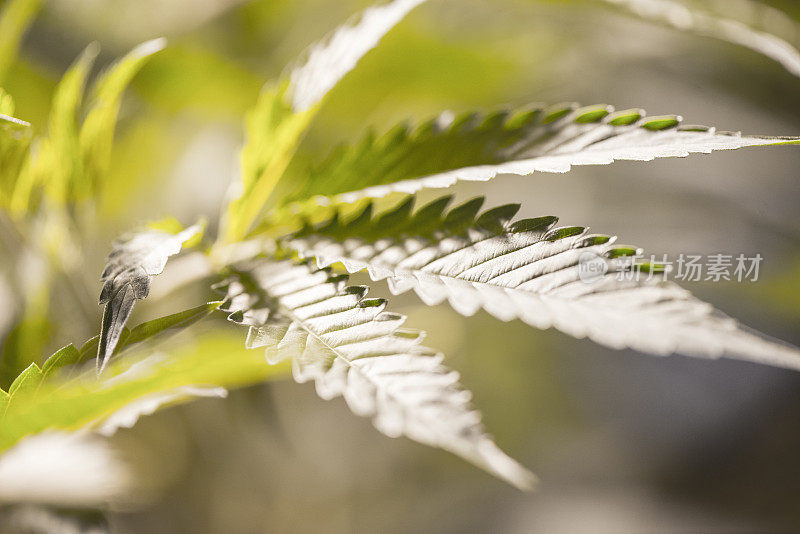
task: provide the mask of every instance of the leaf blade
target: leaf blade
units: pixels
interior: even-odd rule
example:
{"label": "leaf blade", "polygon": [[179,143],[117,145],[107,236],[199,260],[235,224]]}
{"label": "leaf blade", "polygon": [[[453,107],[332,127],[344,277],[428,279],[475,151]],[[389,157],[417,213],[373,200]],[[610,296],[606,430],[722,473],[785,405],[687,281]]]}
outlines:
{"label": "leaf blade", "polygon": [[315,210],[324,205],[355,202],[361,199],[382,197],[395,192],[411,194],[425,188],[446,188],[459,181],[487,181],[500,174],[527,175],[536,172],[568,172],[573,165],[601,165],[620,160],[648,161],[666,157],[684,157],[690,154],[776,144],[799,144],[800,138],[788,137],[747,136],[700,126],[684,126],[679,116],[646,117],[643,110],[627,110],[615,112],[611,106],[580,107],[576,104],[562,104],[553,106],[480,114],[469,113],[456,117],[446,113],[425,122],[415,129],[402,126],[373,141],[369,135],[364,142],[335,153],[319,167],[310,169],[292,168],[284,178],[286,189],[293,192],[284,200],[284,211],[276,217],[291,218],[293,213]]}
{"label": "leaf blade", "polygon": [[325,400],[341,395],[355,414],[370,417],[378,430],[391,438],[403,435],[421,443],[442,448],[456,454],[521,489],[531,489],[536,478],[498,448],[480,423],[480,415],[469,406],[470,394],[458,384],[458,374],[442,366],[442,354],[420,345],[424,333],[400,328],[406,317],[385,310],[386,300],[365,298],[367,290],[364,286],[345,287],[347,275],[331,275],[329,271],[287,261],[260,260],[236,269],[238,275],[227,282],[224,310],[231,321],[248,326],[247,347],[266,348],[266,360],[273,363],[291,359],[296,382],[314,381],[319,395]]}
{"label": "leaf blade", "polygon": [[151,278],[162,272],[169,257],[180,252],[182,245],[201,231],[201,225],[194,225],[174,234],[157,230],[148,230],[131,235],[115,243],[102,276],[103,287],[100,297],[100,304],[105,304],[100,339],[98,346],[98,372],[102,372],[122,336],[123,328],[131,314],[136,300],[146,298],[149,292]]}
{"label": "leaf blade", "polygon": [[426,0],[393,0],[384,4],[372,6],[361,12],[356,20],[343,24],[328,36],[310,47],[298,62],[275,83],[267,84],[254,107],[248,112],[245,123],[246,141],[242,151],[242,181],[233,183],[224,220],[224,238],[229,243],[243,238],[269,199],[270,195],[289,164],[304,134],[321,105],[326,94],[356,65],[363,55],[376,46],[384,35],[406,16],[411,10]]}
{"label": "leaf blade", "polygon": [[[366,269],[373,280],[387,279],[393,294],[414,290],[427,305],[446,301],[461,314],[471,315],[481,308],[502,320],[519,319],[536,328],[556,328],[573,337],[586,337],[611,348],[628,348],[658,355],[677,354],[714,358],[723,356],[800,370],[800,350],[751,330],[697,299],[672,282],[665,281],[658,265],[631,261],[639,249],[618,245],[615,237],[587,233],[586,227],[555,227],[555,216],[510,222],[518,206],[508,206],[486,211],[463,227],[441,232],[446,217],[443,203],[438,203],[440,225],[425,234],[408,233],[403,229],[414,228],[414,215],[407,224],[384,225],[374,218],[372,226],[349,229],[351,221],[340,221],[333,225],[308,228],[287,239],[284,244],[304,257],[315,257],[319,267],[341,262],[350,273]],[[591,262],[597,266],[598,277],[586,269]],[[653,275],[633,276],[636,269]]]}
{"label": "leaf blade", "polygon": [[84,179],[78,186],[78,190],[87,196],[97,189],[109,164],[115,124],[124,91],[132,79],[152,55],[166,47],[166,39],[159,38],[140,44],[109,68],[94,85],[92,103],[80,130],[79,141],[82,150],[86,172]]}

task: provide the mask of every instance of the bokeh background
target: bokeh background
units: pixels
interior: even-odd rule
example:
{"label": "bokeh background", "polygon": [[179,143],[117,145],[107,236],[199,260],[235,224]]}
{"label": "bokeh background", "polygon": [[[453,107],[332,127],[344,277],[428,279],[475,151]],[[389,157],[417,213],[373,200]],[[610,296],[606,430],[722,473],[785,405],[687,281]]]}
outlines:
{"label": "bokeh background", "polygon": [[[403,439],[390,440],[350,413],[343,401],[321,402],[311,386],[280,382],[233,392],[228,400],[203,400],[159,413],[113,439],[141,472],[148,490],[142,502],[110,513],[111,526],[118,533],[409,532],[608,532],[800,532],[800,374],[739,362],[647,357],[630,351],[614,351],[552,331],[536,331],[519,322],[501,323],[482,312],[466,319],[445,306],[426,308],[409,295],[393,298],[393,308],[409,315],[409,326],[428,329],[428,345],[444,351],[475,399],[499,445],[543,479],[539,492],[524,494],[450,455]],[[304,153],[321,158],[339,143],[355,141],[369,126],[384,131],[400,120],[423,119],[442,110],[487,110],[536,102],[612,103],[619,109],[643,106],[650,114],[679,113],[688,121],[752,133],[800,136],[800,81],[771,60],[741,47],[640,21],[599,1],[491,0],[433,0],[412,13],[335,89],[302,148]],[[50,0],[33,27],[5,85],[17,101],[17,117],[45,126],[53,87],[66,68],[91,40],[102,44],[101,66],[143,40],[166,35],[171,43],[136,78],[121,113],[111,172],[120,177],[99,211],[99,236],[85,260],[86,287],[99,294],[99,275],[112,238],[142,222],[172,215],[188,225],[202,215],[215,222],[242,143],[242,115],[254,102],[262,84],[311,43],[369,3],[351,0],[241,1],[233,0]],[[559,215],[563,224],[587,225],[658,254],[759,253],[764,257],[758,281],[685,284],[702,298],[753,327],[800,346],[800,150],[779,146],[647,163],[623,162],[604,167],[576,167],[571,173],[499,178],[488,184],[462,184],[455,189],[458,200],[485,193],[488,205],[523,201],[521,216]],[[69,312],[51,331],[50,349],[95,334],[102,309],[89,306],[88,319]],[[137,306],[134,324],[209,297],[200,289]],[[217,325],[225,335],[245,336],[221,321],[202,324],[191,336]],[[797,16],[796,2],[772,2]],[[378,283],[371,294],[389,296],[388,288]]]}

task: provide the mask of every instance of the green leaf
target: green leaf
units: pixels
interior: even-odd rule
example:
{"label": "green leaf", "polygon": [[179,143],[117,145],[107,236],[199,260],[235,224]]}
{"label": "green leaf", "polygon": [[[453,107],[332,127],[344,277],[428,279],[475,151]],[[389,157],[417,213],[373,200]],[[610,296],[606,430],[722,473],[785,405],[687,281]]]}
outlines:
{"label": "green leaf", "polygon": [[81,105],[86,79],[100,48],[94,44],[87,47],[62,78],[55,90],[51,108],[48,135],[42,142],[36,157],[26,169],[26,173],[22,176],[13,201],[15,213],[23,214],[27,211],[31,194],[34,188],[44,186],[44,190],[49,199],[57,206],[63,206],[74,197],[75,185],[83,178],[83,159],[78,138],[77,116]]}
{"label": "green leaf", "polygon": [[70,344],[60,349],[46,360],[42,367],[42,371],[43,379],[46,379],[52,375],[58,370],[63,367],[79,363],[81,360],[81,352],[72,344]]}
{"label": "green leaf", "polygon": [[267,84],[254,108],[246,116],[246,143],[242,152],[242,178],[232,191],[232,197],[225,214],[223,237],[226,242],[234,242],[244,237],[268,200],[275,186],[289,164],[299,143],[327,93],[348,72],[353,69],[362,56],[377,45],[381,38],[423,0],[394,0],[365,9],[357,19],[340,27],[329,36],[311,47],[297,64],[276,83]]}
{"label": "green leaf", "polygon": [[480,423],[480,416],[469,404],[469,395],[458,383],[458,375],[442,365],[442,354],[422,346],[423,332],[401,328],[405,316],[386,311],[386,299],[365,298],[366,286],[346,287],[347,275],[331,275],[329,269],[317,269],[306,263],[299,264],[266,259],[236,267],[237,275],[225,284],[226,299],[223,307],[232,321],[249,327],[246,344],[248,348],[265,348],[267,361],[274,363],[291,360],[294,377],[298,382],[313,380],[319,395],[325,400],[342,395],[354,413],[372,418],[377,429],[390,437],[406,436],[422,443],[448,450],[522,489],[530,489],[536,478],[498,448]]}
{"label": "green leaf", "polygon": [[[143,359],[132,356],[113,361],[102,375],[97,376],[93,369],[67,380],[59,380],[54,377],[39,384],[35,394],[29,390],[17,392],[0,422],[0,451],[8,449],[25,436],[51,429],[70,431],[98,425],[121,409],[149,395],[168,394],[186,386],[207,385],[234,387],[243,386],[282,376],[286,368],[268,366],[258,352],[243,349],[239,336],[235,338],[227,334],[202,335],[191,343],[171,351],[168,356],[158,355]],[[35,369],[25,381],[35,380]],[[189,398],[184,396],[172,400],[176,402]]]}
{"label": "green leaf", "polygon": [[149,339],[159,334],[172,330],[178,330],[190,326],[208,315],[219,307],[222,302],[211,302],[190,309],[143,323],[132,329],[129,334],[120,344],[119,350],[129,346]]}
{"label": "green leaf", "polygon": [[42,371],[35,363],[31,363],[14,381],[10,386],[8,392],[10,399],[13,399],[16,394],[23,394],[35,390],[41,382],[42,376]]}
{"label": "green leaf", "polygon": [[719,132],[712,128],[681,125],[680,116],[644,118],[643,110],[627,110],[614,113],[610,106],[579,107],[574,104],[560,104],[555,106],[480,114],[471,113],[454,117],[447,113],[425,122],[415,129],[402,124],[379,138],[369,133],[360,143],[336,151],[320,166],[309,170],[294,165],[283,178],[282,189],[289,191],[283,204],[298,202],[274,218],[291,218],[293,213],[316,211],[321,206],[384,196],[393,192],[412,193],[427,187],[439,188],[448,187],[460,180],[485,181],[503,173],[525,175],[538,171],[563,173],[570,170],[572,165],[599,165],[621,160],[649,161],[655,158],[672,157],[752,146],[799,143],[798,138],[786,137],[744,136],[738,133]]}
{"label": "green leaf", "polygon": [[[181,330],[190,326],[207,316],[219,307],[222,302],[211,302],[190,309],[142,323],[131,330],[123,328],[113,354],[117,354],[137,344],[151,339],[162,334]],[[48,358],[42,367],[43,374],[46,379],[62,367],[83,362],[97,356],[100,336],[95,336],[86,342],[80,350],[71,344],[64,347]]]}
{"label": "green leaf", "polygon": [[0,84],[2,84],[9,68],[16,58],[21,40],[41,6],[41,0],[9,0],[5,4],[0,15]]}
{"label": "green leaf", "polygon": [[86,174],[83,181],[77,185],[78,191],[87,196],[99,187],[108,166],[116,121],[123,93],[130,81],[151,56],[165,47],[166,39],[154,39],[138,46],[109,68],[94,86],[92,102],[85,120],[80,131],[80,144],[82,149]]}
{"label": "green leaf", "polygon": [[[665,279],[665,265],[640,260],[641,249],[616,244],[616,237],[589,233],[587,228],[577,226],[555,227],[558,218],[548,216],[511,222],[520,205],[514,204],[491,209],[476,217],[478,203],[473,201],[444,213],[445,202],[435,201],[411,214],[408,201],[366,223],[361,219],[346,220],[338,215],[329,223],[305,229],[284,241],[284,246],[316,261],[320,267],[341,263],[350,273],[366,269],[373,280],[386,279],[394,295],[413,289],[426,304],[434,305],[447,300],[456,311],[470,316],[482,308],[501,320],[519,319],[536,328],[554,327],[574,337],[584,337],[613,348],[628,348],[659,355],[675,353],[712,358],[725,357],[800,370],[800,350],[749,329]],[[447,222],[454,219],[463,221],[456,225]],[[462,223],[469,212],[470,221]]]}
{"label": "green leaf", "polygon": [[202,230],[199,225],[194,225],[174,234],[157,230],[149,230],[129,235],[115,242],[102,276],[103,286],[100,297],[100,304],[105,304],[98,350],[98,372],[102,371],[115,349],[123,333],[123,329],[133,310],[135,300],[146,298],[149,292],[151,278],[162,272],[170,256],[179,253],[183,245]]}

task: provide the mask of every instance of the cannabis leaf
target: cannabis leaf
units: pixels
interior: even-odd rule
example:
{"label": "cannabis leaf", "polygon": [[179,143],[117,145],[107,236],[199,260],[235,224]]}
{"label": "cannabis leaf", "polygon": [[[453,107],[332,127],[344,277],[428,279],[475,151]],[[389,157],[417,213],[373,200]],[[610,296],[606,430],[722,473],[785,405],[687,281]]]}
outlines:
{"label": "cannabis leaf", "polygon": [[58,205],[64,205],[69,198],[74,198],[76,186],[83,175],[83,157],[79,145],[77,117],[82,101],[86,79],[100,48],[94,44],[88,46],[64,75],[55,90],[49,120],[48,136],[42,140],[37,156],[26,169],[26,173],[21,177],[17,195],[22,195],[17,202],[17,212],[26,209],[31,189],[37,184],[43,184],[45,193]]}
{"label": "cannabis leaf", "polygon": [[378,430],[391,437],[404,435],[422,443],[443,448],[460,456],[520,488],[530,488],[535,480],[531,474],[497,448],[480,423],[480,415],[469,406],[470,394],[458,385],[458,374],[443,367],[441,354],[420,345],[423,335],[420,331],[403,329],[404,316],[385,311],[386,300],[366,298],[367,288],[363,286],[346,287],[347,275],[332,275],[329,269],[316,269],[306,263],[296,264],[289,261],[256,260],[236,268],[238,274],[221,286],[227,294],[224,308],[232,321],[249,326],[247,348],[266,347],[266,359],[273,364],[291,358],[294,378],[299,382],[314,380],[318,394],[325,400],[341,395],[356,414],[371,417]]}
{"label": "cannabis leaf", "polygon": [[588,228],[575,226],[555,227],[558,218],[550,216],[511,222],[520,205],[508,204],[477,214],[484,199],[476,198],[445,213],[450,197],[441,198],[412,213],[413,196],[393,209],[373,218],[371,205],[352,219],[344,222],[338,215],[322,226],[306,228],[285,242],[303,256],[315,256],[320,267],[340,262],[351,272],[367,269],[373,280],[387,279],[394,294],[413,289],[430,306],[446,300],[459,312],[469,316],[482,308],[503,321],[518,318],[537,328],[554,327],[574,337],[586,337],[612,348],[628,348],[660,355],[673,353],[714,358],[723,356],[800,370],[800,350],[749,330],[663,277],[665,266],[634,260],[640,252],[635,248],[615,244],[615,237],[588,233]]}
{"label": "cannabis leaf", "polygon": [[97,429],[98,433],[105,436],[111,436],[121,428],[132,428],[142,416],[151,415],[161,408],[193,398],[209,397],[214,398],[226,398],[228,393],[225,388],[216,386],[179,386],[174,389],[145,395],[129,403],[107,417]]}
{"label": "cannabis leaf", "polygon": [[745,21],[733,19],[727,16],[732,10],[729,2],[721,3],[725,10],[720,13],[714,13],[712,3],[706,2],[701,3],[695,2],[688,3],[674,0],[603,0],[606,2],[623,8],[644,19],[668,25],[681,30],[730,42],[750,49],[774,60],[782,65],[787,71],[796,76],[800,76],[800,51],[788,41],[769,32],[757,29],[758,20],[773,20],[778,19],[784,24],[794,27],[796,32],[797,25],[784,13],[760,2],[744,2],[747,9],[738,11],[752,14],[750,20]]}
{"label": "cannabis leaf", "polygon": [[169,257],[178,253],[184,243],[199,233],[201,228],[198,224],[174,234],[156,230],[151,230],[133,234],[115,243],[102,276],[103,287],[100,297],[100,304],[106,304],[101,327],[100,342],[98,346],[98,371],[101,373],[119,341],[124,326],[131,314],[136,299],[143,299],[147,297],[152,277],[162,272]]}
{"label": "cannabis leaf", "polygon": [[[683,125],[681,117],[673,115],[646,118],[643,110],[614,111],[610,105],[579,107],[575,104],[562,104],[557,106],[483,114],[470,113],[454,117],[449,112],[427,121],[414,130],[404,123],[377,139],[372,133],[355,145],[335,151],[320,167],[310,170],[295,167],[294,172],[287,172],[282,184],[288,192],[284,203],[320,197],[306,207],[384,196],[392,192],[412,193],[424,188],[442,188],[451,186],[459,180],[485,181],[503,173],[525,175],[538,171],[563,173],[570,170],[572,165],[592,165],[609,164],[616,160],[638,160],[643,161],[752,146],[797,143],[799,138],[783,137],[747,136],[703,126]],[[293,211],[301,208],[295,204]]]}
{"label": "cannabis leaf", "polygon": [[231,243],[244,236],[270,196],[275,185],[289,164],[298,145],[326,94],[348,72],[353,69],[362,56],[375,47],[383,36],[415,7],[426,0],[394,0],[385,4],[371,7],[363,11],[357,19],[340,27],[329,36],[309,48],[301,60],[277,81],[266,85],[253,109],[248,112],[245,123],[247,140],[242,152],[242,179],[232,184],[231,199],[227,209],[224,222],[226,239]]}
{"label": "cannabis leaf", "polygon": [[[200,335],[190,342],[171,349],[168,354],[149,353],[145,358],[138,352],[112,361],[101,375],[81,367],[72,367],[69,372],[43,378],[33,371],[6,395],[0,391],[0,405],[7,403],[5,413],[0,413],[0,454],[25,437],[50,429],[69,431],[94,428],[108,432],[157,408],[185,400],[198,395],[222,395],[221,389],[253,384],[285,375],[286,366],[268,366],[261,356],[242,347],[240,338],[221,333]],[[79,351],[81,358],[90,357],[97,344],[96,339],[87,342]]]}
{"label": "cannabis leaf", "polygon": [[130,81],[151,55],[163,48],[165,40],[157,39],[139,45],[108,69],[98,80],[93,89],[93,97],[84,121],[79,125],[76,118],[81,110],[85,82],[99,49],[96,44],[90,45],[67,72],[59,83],[54,93],[48,135],[41,141],[41,149],[35,154],[29,152],[28,160],[17,178],[10,203],[12,212],[19,217],[28,215],[35,192],[40,188],[59,206],[90,197],[98,191],[108,165],[117,117],[123,93]]}
{"label": "cannabis leaf", "polygon": [[85,163],[84,179],[78,189],[86,194],[96,191],[108,167],[114,133],[114,128],[125,88],[153,54],[157,53],[165,47],[168,42],[163,38],[158,38],[143,43],[137,46],[107,69],[94,85],[89,109],[80,131],[80,143]]}
{"label": "cannabis leaf", "polygon": [[377,45],[384,35],[406,16],[411,10],[426,0],[395,0],[382,5],[374,5],[366,9],[352,21],[341,26],[328,36],[308,49],[304,58],[297,62],[299,66],[291,67],[289,75],[291,82],[287,96],[291,99],[292,109],[297,112],[306,110],[317,104],[357,63],[366,53]]}

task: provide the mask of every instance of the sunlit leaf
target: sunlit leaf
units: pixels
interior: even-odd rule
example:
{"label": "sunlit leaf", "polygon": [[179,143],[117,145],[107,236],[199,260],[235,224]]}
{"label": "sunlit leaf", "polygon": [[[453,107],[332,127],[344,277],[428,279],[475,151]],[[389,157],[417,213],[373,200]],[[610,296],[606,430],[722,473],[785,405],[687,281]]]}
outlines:
{"label": "sunlit leaf", "polygon": [[291,159],[303,135],[328,91],[348,72],[353,69],[361,57],[377,45],[381,38],[423,0],[394,0],[365,10],[355,20],[340,27],[320,42],[311,46],[301,60],[276,82],[266,85],[254,108],[246,115],[246,129],[247,140],[242,152],[242,180],[234,183],[225,219],[225,238],[230,242],[243,238],[262,209]]}
{"label": "sunlit leaf", "polygon": [[[308,205],[309,209],[334,202],[353,202],[359,199],[381,197],[393,192],[412,193],[424,188],[446,188],[460,180],[487,181],[499,174],[527,175],[536,172],[568,172],[573,165],[603,165],[619,160],[649,161],[656,158],[673,157],[753,146],[799,143],[798,138],[743,135],[702,126],[684,125],[678,115],[646,117],[643,110],[614,111],[609,105],[579,107],[573,103],[553,106],[482,114],[466,114],[455,117],[447,112],[412,129],[404,123],[379,138],[370,134],[357,144],[335,151],[319,168],[286,174],[287,189],[293,189],[283,202],[300,201],[317,198]],[[293,206],[294,212],[303,206]]]}
{"label": "sunlit leaf", "polygon": [[470,394],[459,386],[457,374],[442,365],[442,354],[422,346],[423,332],[401,328],[406,317],[386,311],[385,299],[365,298],[368,289],[363,286],[346,287],[347,276],[287,261],[259,260],[236,269],[240,274],[226,283],[226,309],[232,321],[249,326],[247,344],[249,348],[266,348],[266,359],[272,363],[291,359],[294,377],[299,382],[314,380],[318,394],[325,400],[342,395],[355,414],[372,418],[377,429],[391,437],[403,435],[422,443],[450,451],[520,488],[529,489],[534,481],[534,476],[502,452],[485,432],[478,413],[469,405]]}
{"label": "sunlit leaf", "polygon": [[[285,374],[285,367],[267,365],[259,352],[243,349],[240,338],[224,333],[200,335],[190,344],[181,346],[167,354],[151,356],[142,360],[132,356],[113,361],[102,375],[97,375],[92,368],[66,380],[55,378],[40,383],[35,392],[17,394],[0,421],[0,451],[6,450],[24,437],[50,429],[69,431],[100,426],[104,420],[129,404],[149,395],[172,392],[187,386],[210,386],[231,388],[260,382]],[[183,396],[173,402],[189,399]]]}
{"label": "sunlit leaf", "polygon": [[412,289],[430,306],[447,300],[461,314],[472,315],[481,308],[502,320],[520,319],[537,328],[554,327],[574,337],[585,337],[612,348],[628,348],[659,355],[675,353],[713,358],[722,356],[800,370],[800,350],[744,327],[663,277],[664,265],[631,260],[640,250],[616,244],[616,237],[588,233],[588,228],[575,226],[555,227],[558,219],[550,216],[511,222],[519,204],[501,206],[478,214],[483,199],[475,199],[444,213],[449,197],[444,197],[412,213],[413,198],[373,219],[370,208],[347,222],[337,217],[326,225],[306,229],[288,240],[286,244],[304,256],[315,256],[320,267],[341,262],[350,273],[366,269],[374,280],[386,279],[395,295]]}

